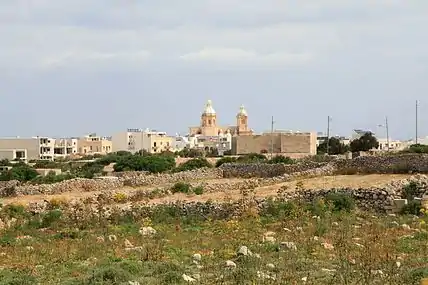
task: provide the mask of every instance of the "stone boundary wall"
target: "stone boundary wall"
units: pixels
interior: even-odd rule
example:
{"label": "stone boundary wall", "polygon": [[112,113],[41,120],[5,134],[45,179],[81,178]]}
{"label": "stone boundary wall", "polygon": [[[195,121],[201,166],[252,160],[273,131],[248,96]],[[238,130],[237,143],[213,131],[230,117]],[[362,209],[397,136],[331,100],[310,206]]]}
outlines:
{"label": "stone boundary wall", "polygon": [[200,180],[206,180],[223,178],[222,170],[218,168],[204,168],[195,170],[168,174],[148,174],[145,172],[131,172],[125,173],[119,177],[111,177],[103,179],[90,179],[78,178],[50,184],[37,184],[21,183],[18,181],[10,181],[0,184],[0,197],[44,194],[48,195],[57,194],[68,192],[80,192],[103,191],[113,190],[127,186],[133,187],[172,184],[178,182],[188,182]]}
{"label": "stone boundary wall", "polygon": [[346,160],[342,159],[331,162],[338,170],[343,171],[349,170],[358,172],[359,173],[375,173],[379,174],[398,173],[428,173],[428,155],[422,154],[401,154],[399,155],[369,156],[363,156]]}
{"label": "stone boundary wall", "polygon": [[197,180],[206,180],[219,179],[223,177],[223,173],[222,169],[218,168],[202,168],[199,169],[168,174],[163,173],[157,174],[149,174],[129,173],[128,175],[122,176],[121,180],[122,180],[125,186],[137,187],[138,186],[153,186],[158,185],[169,184],[179,182],[189,182]]}
{"label": "stone boundary wall", "polygon": [[310,161],[304,161],[304,162],[293,164],[279,164],[257,163],[250,164],[240,163],[226,163],[219,167],[223,170],[223,178],[249,178],[253,177],[266,178],[296,173],[318,168],[327,165],[327,163],[316,162]]}

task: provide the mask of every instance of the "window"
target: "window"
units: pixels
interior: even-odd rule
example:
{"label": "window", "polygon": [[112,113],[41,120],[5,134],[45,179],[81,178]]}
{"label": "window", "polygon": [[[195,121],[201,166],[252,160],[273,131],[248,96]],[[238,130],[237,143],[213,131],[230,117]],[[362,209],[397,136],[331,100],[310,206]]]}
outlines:
{"label": "window", "polygon": [[90,146],[90,151],[92,151],[92,146]]}
{"label": "window", "polygon": [[157,143],[155,141],[153,146],[156,147],[157,145]]}

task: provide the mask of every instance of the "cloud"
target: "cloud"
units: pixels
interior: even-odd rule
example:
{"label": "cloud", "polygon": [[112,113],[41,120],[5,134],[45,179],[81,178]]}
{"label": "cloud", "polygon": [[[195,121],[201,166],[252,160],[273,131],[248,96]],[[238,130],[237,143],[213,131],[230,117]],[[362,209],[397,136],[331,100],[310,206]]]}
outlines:
{"label": "cloud", "polygon": [[67,66],[79,64],[92,64],[109,62],[122,63],[136,63],[140,64],[142,60],[143,61],[147,60],[150,56],[150,52],[143,50],[138,51],[124,52],[91,52],[93,51],[85,52],[74,52],[70,51],[56,56],[52,56],[45,58],[41,59],[41,67],[46,69],[50,69],[54,68]]}
{"label": "cloud", "polygon": [[129,0],[106,3],[100,0],[87,1],[79,0],[18,0],[12,1],[0,0],[0,67],[12,69],[44,69],[48,66],[78,67],[82,69],[93,68],[102,63],[104,69],[109,64],[114,68],[120,61],[123,66],[136,67],[135,61],[150,60],[172,65],[193,64],[197,61],[214,64],[216,60],[260,66],[263,62],[273,67],[275,63],[306,64],[315,60],[326,61],[342,54],[369,53],[379,56],[383,54],[402,54],[403,49],[412,54],[426,54],[428,49],[424,26],[428,23],[428,2],[419,0],[404,4],[398,0],[352,0],[348,1],[330,0],[321,1],[317,0],[298,1],[286,0],[247,1],[235,0],[167,1]]}
{"label": "cloud", "polygon": [[262,54],[252,51],[234,48],[205,48],[199,51],[189,53],[179,56],[182,60],[195,62],[196,61],[211,61],[224,64],[225,63],[245,63],[249,65],[254,64],[300,64],[307,63],[313,59],[313,55],[306,53],[297,53],[277,52],[266,54]]}

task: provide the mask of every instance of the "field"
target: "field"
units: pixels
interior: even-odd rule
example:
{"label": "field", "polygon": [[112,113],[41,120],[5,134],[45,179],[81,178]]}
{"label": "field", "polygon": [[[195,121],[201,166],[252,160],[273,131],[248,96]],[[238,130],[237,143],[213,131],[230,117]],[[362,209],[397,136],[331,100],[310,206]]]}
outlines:
{"label": "field", "polygon": [[[300,179],[292,181],[255,189],[256,197],[267,197],[276,195],[279,188],[287,184],[292,190],[300,180],[303,184],[306,189],[324,189],[338,187],[347,187],[352,188],[381,186],[390,183],[391,181],[403,179],[410,177],[410,175],[394,174],[387,175],[375,174],[370,175],[349,175],[329,176]],[[2,204],[6,205],[16,203],[27,205],[31,202],[39,202],[45,200],[55,199],[67,201],[83,199],[102,192],[69,192],[57,195],[37,195],[14,197],[10,197],[2,199]],[[153,203],[158,203],[171,202],[179,200],[184,201],[206,201],[212,199],[219,201],[228,201],[231,199],[239,199],[241,193],[237,190],[231,191],[225,188],[223,192],[211,193],[191,197],[177,193],[175,195],[151,201]],[[114,191],[127,194],[140,190],[147,191],[156,189],[159,186],[151,187],[125,188]],[[204,181],[209,184],[213,184],[225,182],[231,182],[242,181],[245,179],[219,179],[215,180]]]}
{"label": "field", "polygon": [[[0,285],[13,284],[121,284],[125,285],[160,284],[369,284],[419,284],[422,277],[428,277],[428,215],[422,212],[419,217],[400,215],[383,215],[359,211],[353,207],[352,201],[342,200],[337,203],[327,200],[321,200],[306,204],[272,201],[261,210],[255,207],[253,197],[244,197],[241,191],[222,192],[197,195],[188,195],[181,193],[151,200],[151,204],[158,204],[156,211],[148,214],[143,211],[136,211],[131,214],[117,211],[108,218],[99,212],[87,212],[73,218],[59,207],[42,214],[29,213],[24,206],[31,201],[79,199],[95,193],[65,193],[61,195],[16,197],[4,199],[0,217],[4,221],[14,220],[15,224],[2,232],[0,243]],[[404,178],[409,175],[355,175],[310,178],[254,189],[255,198],[274,196],[279,188],[287,184],[291,190],[300,180],[305,188],[316,189],[339,187],[357,188],[383,185]],[[172,206],[165,205],[166,202],[189,201],[205,202],[209,200],[224,201],[226,210],[230,199],[238,202],[242,209],[239,215],[213,216],[191,212],[183,215]],[[118,190],[124,192],[153,189],[146,187],[137,189],[129,188]],[[207,183],[219,183],[225,180],[219,179]]]}

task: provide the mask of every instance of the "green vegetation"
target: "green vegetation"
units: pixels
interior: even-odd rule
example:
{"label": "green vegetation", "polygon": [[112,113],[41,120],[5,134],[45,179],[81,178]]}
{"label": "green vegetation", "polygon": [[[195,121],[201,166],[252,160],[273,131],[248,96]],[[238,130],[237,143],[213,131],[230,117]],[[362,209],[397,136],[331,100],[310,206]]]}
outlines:
{"label": "green vegetation", "polygon": [[[328,154],[331,155],[337,155],[344,154],[349,151],[350,151],[350,147],[342,142],[337,138],[333,137],[330,137],[328,143],[329,141],[328,148]],[[327,152],[327,140],[323,142],[317,147],[317,154],[326,154]]]}
{"label": "green vegetation", "polygon": [[352,140],[350,144],[350,149],[352,152],[367,151],[378,148],[379,144],[375,136],[371,133],[367,133],[363,135],[358,139]]}
{"label": "green vegetation", "polygon": [[427,154],[428,152],[428,145],[418,144],[412,144],[414,145],[410,145],[409,148],[403,151],[405,153],[422,153]]}
{"label": "green vegetation", "polygon": [[[419,284],[421,278],[428,277],[428,216],[404,216],[393,217],[358,211],[320,199],[311,204],[303,204],[270,200],[260,211],[253,207],[245,208],[240,215],[230,215],[227,209],[201,213],[197,210],[184,210],[182,205],[171,206],[161,205],[150,211],[145,208],[128,212],[116,211],[108,218],[102,214],[87,213],[66,215],[64,210],[57,209],[41,214],[31,213],[21,206],[8,205],[0,210],[0,218],[4,221],[14,218],[17,222],[10,228],[2,230],[0,242],[1,257],[0,262],[0,284],[149,284],[188,284],[182,274],[198,280],[197,284],[386,284],[394,285]],[[151,236],[142,236],[138,230],[143,226],[149,226],[158,231]],[[253,254],[247,256],[236,253],[241,246],[246,246]],[[410,225],[411,230],[400,227],[397,223]],[[230,267],[225,266],[227,259],[235,265]],[[194,259],[193,254],[199,254],[202,259]],[[274,238],[265,238],[268,232]]]}
{"label": "green vegetation", "polygon": [[217,161],[215,166],[218,167],[225,163],[263,163],[278,164],[276,163],[291,164],[295,163],[297,162],[289,157],[287,157],[280,155],[275,156],[271,159],[269,159],[264,155],[262,154],[252,153],[250,154],[244,155],[237,157],[229,157],[231,156],[224,157],[218,160]]}
{"label": "green vegetation", "polygon": [[177,182],[179,183],[176,183],[172,186],[171,191],[173,194],[178,193],[190,194],[193,193],[197,195],[202,195],[204,192],[204,190],[202,186],[192,187],[190,184],[182,182]]}
{"label": "green vegetation", "polygon": [[212,167],[212,165],[207,159],[203,158],[195,158],[190,160],[189,160],[175,168],[174,170],[175,172],[188,171],[206,167]]}

